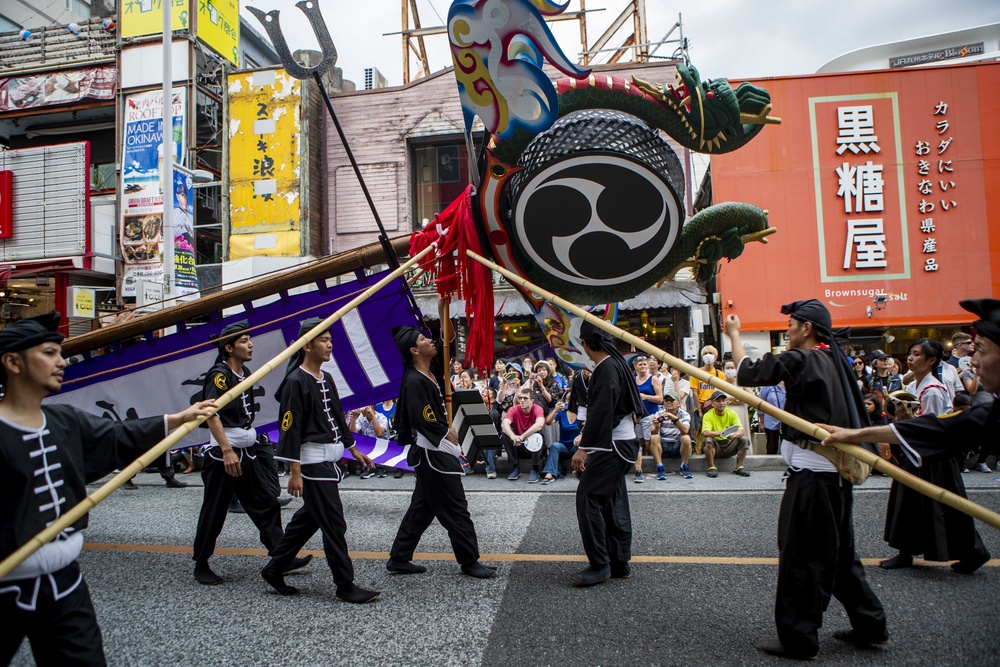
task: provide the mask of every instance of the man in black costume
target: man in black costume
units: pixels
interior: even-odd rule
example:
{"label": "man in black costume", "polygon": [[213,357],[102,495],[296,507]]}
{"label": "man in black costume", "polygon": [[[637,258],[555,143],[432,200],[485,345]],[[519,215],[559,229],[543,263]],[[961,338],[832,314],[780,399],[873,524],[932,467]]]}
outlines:
{"label": "man in black costume", "polygon": [[572,458],[572,467],[581,474],[576,496],[577,516],[585,552],[589,561],[589,567],[569,577],[575,586],[591,586],[612,578],[627,578],[631,576],[630,566],[632,531],[625,475],[633,468],[641,443],[635,436],[633,416],[642,417],[645,411],[630,368],[615,346],[612,336],[588,322],[581,324],[580,337],[585,352],[596,365],[589,382],[586,421],[579,437],[579,449]]}
{"label": "man in black costume", "polygon": [[[339,492],[339,482],[345,477],[337,464],[346,450],[365,468],[373,467],[371,460],[356,448],[342,409],[333,377],[321,365],[332,357],[332,344],[329,330],[319,334],[289,360],[287,372],[277,391],[280,401],[280,433],[276,458],[289,464],[288,492],[293,496],[303,498],[304,503],[288,523],[283,537],[273,551],[271,560],[260,574],[280,595],[295,595],[299,590],[284,583],[283,574],[291,569],[295,561],[295,555],[319,529],[322,533],[324,550],[336,587],[336,600],[354,603],[368,603],[378,598],[379,592],[361,588],[354,583],[354,570],[346,542],[346,522]],[[301,338],[322,322],[319,318],[311,318],[301,323],[298,335]]]}
{"label": "man in black costume", "polygon": [[[256,413],[252,386],[206,421],[211,437],[209,445],[204,449],[204,499],[199,517],[193,549],[194,575],[197,582],[204,585],[220,585],[224,580],[211,570],[208,561],[213,554],[217,539],[224,525],[231,500],[238,500],[259,531],[262,544],[271,552],[283,536],[277,495],[268,480],[265,461],[257,456],[257,434],[252,424]],[[206,399],[216,399],[244,380],[251,373],[245,364],[253,358],[253,347],[246,319],[223,327],[218,340],[219,355],[206,376],[203,395]],[[303,567],[312,557],[307,556],[291,562],[286,572]]]}
{"label": "man in black costume", "polygon": [[406,463],[415,470],[416,481],[410,505],[401,523],[391,549],[387,570],[395,574],[415,574],[425,572],[425,566],[412,563],[413,554],[423,533],[436,517],[447,531],[463,574],[478,578],[490,578],[496,575],[496,568],[480,564],[477,538],[462,484],[463,470],[459,457],[461,452],[456,431],[450,427],[440,386],[431,369],[431,363],[439,354],[434,342],[410,325],[393,328],[393,337],[403,358],[405,368],[395,414],[395,427],[400,445],[409,447]]}
{"label": "man in black costume", "polygon": [[[889,425],[859,429],[827,428],[832,434],[824,443],[871,441],[899,444],[912,465],[919,466],[926,462],[964,455],[969,442],[979,442],[995,438],[1000,426],[1000,402],[975,405],[968,410],[941,415],[926,415]],[[973,325],[975,336],[975,350],[971,360],[985,391],[995,395],[1000,389],[1000,300],[992,299],[961,300],[958,305],[980,318]],[[990,559],[990,555],[978,538],[972,517],[945,507],[949,512],[949,530],[967,534],[969,547],[967,555],[951,566],[954,570],[962,574],[971,574]]]}
{"label": "man in black costume", "polygon": [[[835,638],[861,645],[887,645],[886,616],[881,603],[869,585],[855,549],[852,485],[841,477],[835,465],[811,449],[817,442],[810,436],[782,424],[781,454],[789,468],[778,520],[779,567],[775,606],[777,638],[757,643],[759,650],[778,656],[801,659],[814,659],[819,653],[818,630],[832,594],[843,604],[852,628],[833,632]],[[834,340],[830,313],[819,301],[812,299],[782,305],[781,313],[789,316],[788,336],[789,349],[779,355],[766,354],[755,363],[747,357],[740,338],[740,320],[735,314],[727,317],[725,325],[737,367],[737,384],[745,387],[775,385],[784,380],[786,391],[785,411],[809,421],[859,427],[868,423],[858,384],[848,376],[849,368],[846,358]]]}
{"label": "man in black costume", "polygon": [[[43,405],[42,401],[48,394],[60,392],[66,363],[61,354],[58,312],[21,320],[0,331],[0,382],[3,386],[0,414],[0,556],[5,559],[86,497],[86,486],[135,459],[181,424],[207,414],[214,401],[202,401],[179,413],[122,422],[97,417],[67,405]],[[27,635],[37,665],[106,665],[101,634],[89,592],[76,559],[83,546],[83,531],[88,526],[88,515],[83,516],[0,580],[0,664],[8,665]]]}

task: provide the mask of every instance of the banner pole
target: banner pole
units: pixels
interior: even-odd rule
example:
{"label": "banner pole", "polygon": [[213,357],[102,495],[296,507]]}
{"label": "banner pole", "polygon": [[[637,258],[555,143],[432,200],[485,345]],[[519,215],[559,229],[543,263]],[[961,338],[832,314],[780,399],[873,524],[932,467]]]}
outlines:
{"label": "banner pole", "polygon": [[[466,250],[470,257],[504,276],[508,280],[575,314],[619,339],[720,390],[751,405],[800,431],[820,440],[824,439],[830,435],[825,429],[767,403],[754,394],[711,375],[696,367],[611,324],[556,295],[541,288],[470,250]],[[954,493],[930,483],[888,462],[858,445],[847,443],[835,443],[833,447],[858,459],[922,494],[982,521],[995,528],[1000,529],[1000,515]]]}
{"label": "banner pole", "polygon": [[378,291],[404,273],[434,247],[429,246],[380,280],[298,339],[252,374],[236,385],[216,400],[217,407],[208,415],[186,423],[179,427],[67,512],[45,529],[32,538],[0,563],[0,579],[6,576],[37,550],[57,537],[63,530],[71,525],[105,499],[120,486],[154,462],[180,440],[229,403],[282,364],[317,336]]}

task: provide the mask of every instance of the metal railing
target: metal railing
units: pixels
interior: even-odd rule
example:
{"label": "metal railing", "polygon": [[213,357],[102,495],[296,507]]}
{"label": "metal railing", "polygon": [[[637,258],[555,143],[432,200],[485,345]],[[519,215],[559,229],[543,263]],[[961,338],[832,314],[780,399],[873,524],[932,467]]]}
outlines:
{"label": "metal railing", "polygon": [[22,39],[19,31],[0,33],[0,76],[113,61],[115,57],[116,34],[102,29],[102,19],[96,18],[78,23],[81,28],[78,34],[71,33],[65,25],[58,24],[31,30],[32,36],[26,40]]}

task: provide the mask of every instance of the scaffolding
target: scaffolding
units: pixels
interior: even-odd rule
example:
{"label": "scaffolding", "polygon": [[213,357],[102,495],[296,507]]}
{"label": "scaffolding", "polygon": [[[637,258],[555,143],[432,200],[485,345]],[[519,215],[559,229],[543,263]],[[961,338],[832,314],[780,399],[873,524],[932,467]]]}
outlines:
{"label": "scaffolding", "polygon": [[[574,21],[579,22],[580,40],[579,64],[585,67],[595,64],[615,64],[630,56],[632,62],[645,63],[654,59],[687,60],[688,43],[683,34],[683,26],[680,13],[677,21],[662,39],[654,43],[648,41],[645,0],[631,0],[618,16],[594,43],[588,46],[587,23],[587,14],[604,10],[586,8],[586,0],[579,0],[579,10],[544,17],[547,22]],[[401,0],[401,32],[386,33],[386,36],[401,36],[403,85],[430,74],[430,69],[424,37],[447,33],[447,26],[422,27],[416,0]],[[662,46],[676,43],[676,49],[668,56],[657,56],[657,52]],[[630,24],[631,34],[625,34]],[[607,59],[603,59],[605,54],[610,54]]]}

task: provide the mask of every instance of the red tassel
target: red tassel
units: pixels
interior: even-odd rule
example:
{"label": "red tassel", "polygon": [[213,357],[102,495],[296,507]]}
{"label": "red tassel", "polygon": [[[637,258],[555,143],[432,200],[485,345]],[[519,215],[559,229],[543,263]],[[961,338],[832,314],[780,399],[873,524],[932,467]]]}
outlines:
{"label": "red tassel", "polygon": [[422,268],[436,277],[439,297],[452,296],[466,300],[466,313],[469,329],[465,361],[467,366],[483,369],[489,368],[493,365],[494,313],[492,274],[489,269],[466,255],[466,249],[483,255],[476,227],[471,198],[472,187],[470,186],[424,229],[412,235],[410,241],[411,256],[432,244],[437,244],[437,261],[432,260],[422,264]]}

